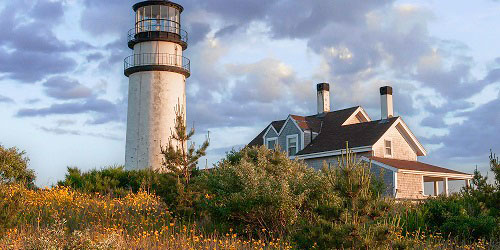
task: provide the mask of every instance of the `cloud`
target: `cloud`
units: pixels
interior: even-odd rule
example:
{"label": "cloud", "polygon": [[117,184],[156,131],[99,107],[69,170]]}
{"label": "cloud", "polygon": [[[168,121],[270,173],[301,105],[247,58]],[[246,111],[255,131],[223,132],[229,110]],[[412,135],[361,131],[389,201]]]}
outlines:
{"label": "cloud", "polygon": [[125,34],[129,29],[133,28],[133,24],[131,21],[135,18],[131,18],[133,15],[132,4],[130,1],[116,0],[108,0],[104,1],[100,0],[84,0],[83,3],[84,7],[81,19],[81,27],[86,31],[95,36],[113,35],[118,36]]}
{"label": "cloud", "polygon": [[[500,81],[500,68],[492,68],[482,79],[475,76],[478,66],[465,44],[432,36],[428,29],[435,17],[432,11],[413,4],[401,4],[393,0],[318,0],[307,2],[284,0],[280,1],[220,0],[203,1],[185,0],[179,2],[185,7],[182,18],[182,27],[189,32],[189,48],[186,53],[192,60],[192,76],[188,80],[188,120],[203,128],[242,126],[260,126],[272,120],[283,119],[290,113],[308,115],[315,110],[315,83],[324,81],[331,82],[334,110],[359,104],[376,115],[372,117],[377,120],[380,110],[378,87],[388,84],[394,86],[395,112],[411,121],[410,127],[445,129],[448,134],[433,137],[425,142],[446,145],[435,153],[447,158],[466,154],[473,146],[461,147],[462,143],[479,146],[480,138],[468,134],[460,139],[460,133],[474,131],[483,137],[492,127],[477,115],[487,113],[489,108],[498,108],[495,102],[485,104],[472,111],[475,106],[469,99],[487,86]],[[105,75],[120,68],[124,58],[133,52],[126,46],[127,32],[133,25],[132,2],[119,0],[82,0],[80,26],[91,38],[91,43],[64,40],[53,31],[65,17],[65,1],[29,0],[8,1],[0,14],[4,37],[0,41],[0,69],[1,77],[30,83],[41,82],[44,93],[55,102],[39,108],[35,102],[28,103],[34,107],[19,110],[17,117],[46,117],[71,115],[89,117],[88,124],[101,124],[111,122],[125,123],[126,95],[114,101],[106,100],[102,94],[90,89],[87,83],[74,80],[92,65],[92,73]],[[267,55],[254,57],[245,51],[245,58],[239,56],[242,44],[258,40],[254,49],[258,52],[280,43],[299,40],[308,47],[298,47],[322,62],[320,66],[287,61],[286,56]],[[61,129],[59,124],[57,128],[45,127],[46,132],[72,134],[71,130]],[[448,118],[459,116],[467,120],[462,123],[449,123]],[[310,73],[304,74],[301,67],[306,67]],[[495,60],[500,65],[500,57]]]}
{"label": "cloud", "polygon": [[0,73],[6,73],[7,77],[14,80],[18,80],[22,82],[33,83],[43,78],[48,75],[68,72],[73,69],[76,65],[75,61],[58,53],[50,54],[35,52],[16,51],[11,53],[0,50]]}
{"label": "cloud", "polygon": [[432,153],[443,160],[473,159],[479,162],[486,160],[490,149],[496,152],[500,151],[500,142],[495,135],[498,135],[498,127],[500,123],[500,117],[495,112],[500,110],[500,95],[496,99],[473,110],[460,113],[459,115],[467,119],[461,123],[454,124],[449,126],[450,131],[447,135],[439,137],[437,136],[430,139],[431,143],[442,143],[443,147]]}
{"label": "cloud", "polygon": [[91,124],[102,124],[110,122],[124,122],[124,110],[122,102],[115,103],[109,102],[111,101],[95,98],[89,98],[84,101],[74,102],[70,102],[53,104],[48,107],[40,108],[22,109],[18,111],[17,116],[20,117],[43,117],[55,115],[64,115],[87,114],[91,115],[93,118],[86,123]]}
{"label": "cloud", "polygon": [[195,22],[191,22],[188,29],[190,31],[189,35],[189,39],[188,41],[191,46],[196,45],[198,42],[203,41],[210,30],[210,25],[206,23]]}
{"label": "cloud", "polygon": [[[288,113],[304,112],[314,105],[314,84],[310,81],[299,78],[290,67],[277,59],[267,58],[251,64],[236,64],[226,65],[226,70],[219,73],[230,79],[240,79],[233,82],[223,82],[219,89],[224,90],[219,96],[217,90],[201,92],[191,97],[188,107],[188,119],[195,122],[205,128],[224,126],[250,126],[274,119],[284,119]],[[212,91],[214,96],[210,97]],[[218,110],[212,113],[211,110]]]}
{"label": "cloud", "polygon": [[0,96],[0,103],[14,103],[14,100],[8,97],[1,95]]}
{"label": "cloud", "polygon": [[92,61],[98,61],[104,58],[104,55],[101,53],[99,52],[95,52],[97,53],[92,53],[86,56],[87,61],[91,62]]}
{"label": "cloud", "polygon": [[79,83],[78,81],[70,79],[71,78],[61,76],[58,76],[47,79],[43,84],[45,88],[45,93],[49,96],[56,99],[62,100],[87,98],[92,96],[92,90],[89,88]]}
{"label": "cloud", "polygon": [[32,1],[21,0],[19,1],[9,1],[0,13],[0,22],[2,25],[2,38],[0,41],[0,73],[4,73],[6,77],[23,82],[33,83],[43,78],[48,75],[68,72],[72,70],[76,67],[76,61],[65,54],[71,50],[72,52],[91,47],[86,42],[76,41],[69,43],[61,40],[53,33],[53,28],[62,20],[64,13],[62,2],[57,2],[44,0]]}
{"label": "cloud", "polygon": [[41,126],[40,129],[45,132],[58,135],[66,135],[85,136],[89,136],[108,139],[113,140],[119,141],[123,140],[123,138],[119,136],[107,133],[87,133],[83,132],[80,130],[76,130],[66,129],[58,127],[45,127]]}

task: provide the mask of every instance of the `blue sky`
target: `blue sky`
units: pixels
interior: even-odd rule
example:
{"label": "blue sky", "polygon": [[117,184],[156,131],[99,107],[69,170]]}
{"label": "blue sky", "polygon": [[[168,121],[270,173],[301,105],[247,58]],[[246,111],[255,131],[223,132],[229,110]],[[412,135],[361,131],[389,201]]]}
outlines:
{"label": "blue sky", "polygon": [[[182,18],[182,27],[190,33],[189,48],[184,54],[191,59],[192,76],[187,81],[188,121],[197,128],[199,142],[209,130],[212,142],[207,159],[202,161],[202,166],[216,162],[230,149],[246,144],[271,120],[284,119],[289,113],[307,115],[315,112],[315,83],[330,82],[332,87],[332,109],[362,105],[372,118],[380,118],[378,87],[388,84],[394,86],[395,115],[401,115],[428,150],[429,155],[419,160],[471,173],[475,165],[486,171],[489,150],[500,152],[499,128],[500,124],[500,48],[497,32],[500,28],[500,2],[492,0],[462,1],[319,0],[311,1],[281,0],[277,1],[227,0],[198,1],[192,0],[178,0],[185,8]],[[128,80],[123,74],[123,59],[133,52],[126,45],[126,33],[133,25],[132,1],[114,0],[17,0],[0,2],[0,22],[3,34],[0,44],[0,143],[7,147],[16,146],[26,151],[37,174],[38,185],[50,185],[63,178],[67,165],[87,169],[123,164]]]}

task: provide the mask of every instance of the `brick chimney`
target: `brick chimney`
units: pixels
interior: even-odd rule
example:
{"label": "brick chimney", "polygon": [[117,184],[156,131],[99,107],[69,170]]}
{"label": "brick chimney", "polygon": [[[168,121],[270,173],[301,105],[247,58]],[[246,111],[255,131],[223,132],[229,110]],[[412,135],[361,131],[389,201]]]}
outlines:
{"label": "brick chimney", "polygon": [[394,116],[393,109],[393,100],[392,96],[393,90],[391,86],[385,86],[380,88],[381,102],[381,119],[386,119],[390,118]]}
{"label": "brick chimney", "polygon": [[328,83],[320,83],[318,84],[317,85],[317,110],[318,114],[327,113],[325,112],[330,112],[330,88]]}

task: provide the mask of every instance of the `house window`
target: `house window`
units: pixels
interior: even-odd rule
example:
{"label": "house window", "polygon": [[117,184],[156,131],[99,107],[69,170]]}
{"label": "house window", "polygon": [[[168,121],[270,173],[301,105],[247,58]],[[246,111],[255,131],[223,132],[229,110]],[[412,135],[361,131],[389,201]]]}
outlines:
{"label": "house window", "polygon": [[388,140],[385,140],[384,143],[384,152],[385,156],[389,156],[392,157],[392,141]]}
{"label": "house window", "polygon": [[276,136],[275,138],[270,138],[266,139],[266,145],[268,149],[276,149],[277,140]]}
{"label": "house window", "polygon": [[288,136],[287,137],[287,148],[288,156],[295,156],[298,151],[298,135],[290,135]]}

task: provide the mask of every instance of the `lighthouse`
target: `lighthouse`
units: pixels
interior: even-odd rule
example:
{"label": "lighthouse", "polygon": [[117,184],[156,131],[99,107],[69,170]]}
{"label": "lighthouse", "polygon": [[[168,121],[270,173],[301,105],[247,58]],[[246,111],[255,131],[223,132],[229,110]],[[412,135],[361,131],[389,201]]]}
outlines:
{"label": "lighthouse", "polygon": [[176,113],[174,109],[178,107],[182,108],[185,115],[186,101],[186,80],[190,75],[190,61],[183,56],[183,51],[187,48],[188,34],[181,27],[180,16],[183,10],[182,6],[173,2],[165,0],[150,0],[137,3],[132,7],[135,13],[135,27],[128,32],[128,47],[133,50],[133,54],[124,59],[124,73],[129,79],[127,129],[126,136],[125,169],[133,170],[150,168],[154,170],[161,168],[163,157],[161,153],[161,148],[167,145],[174,129]]}

